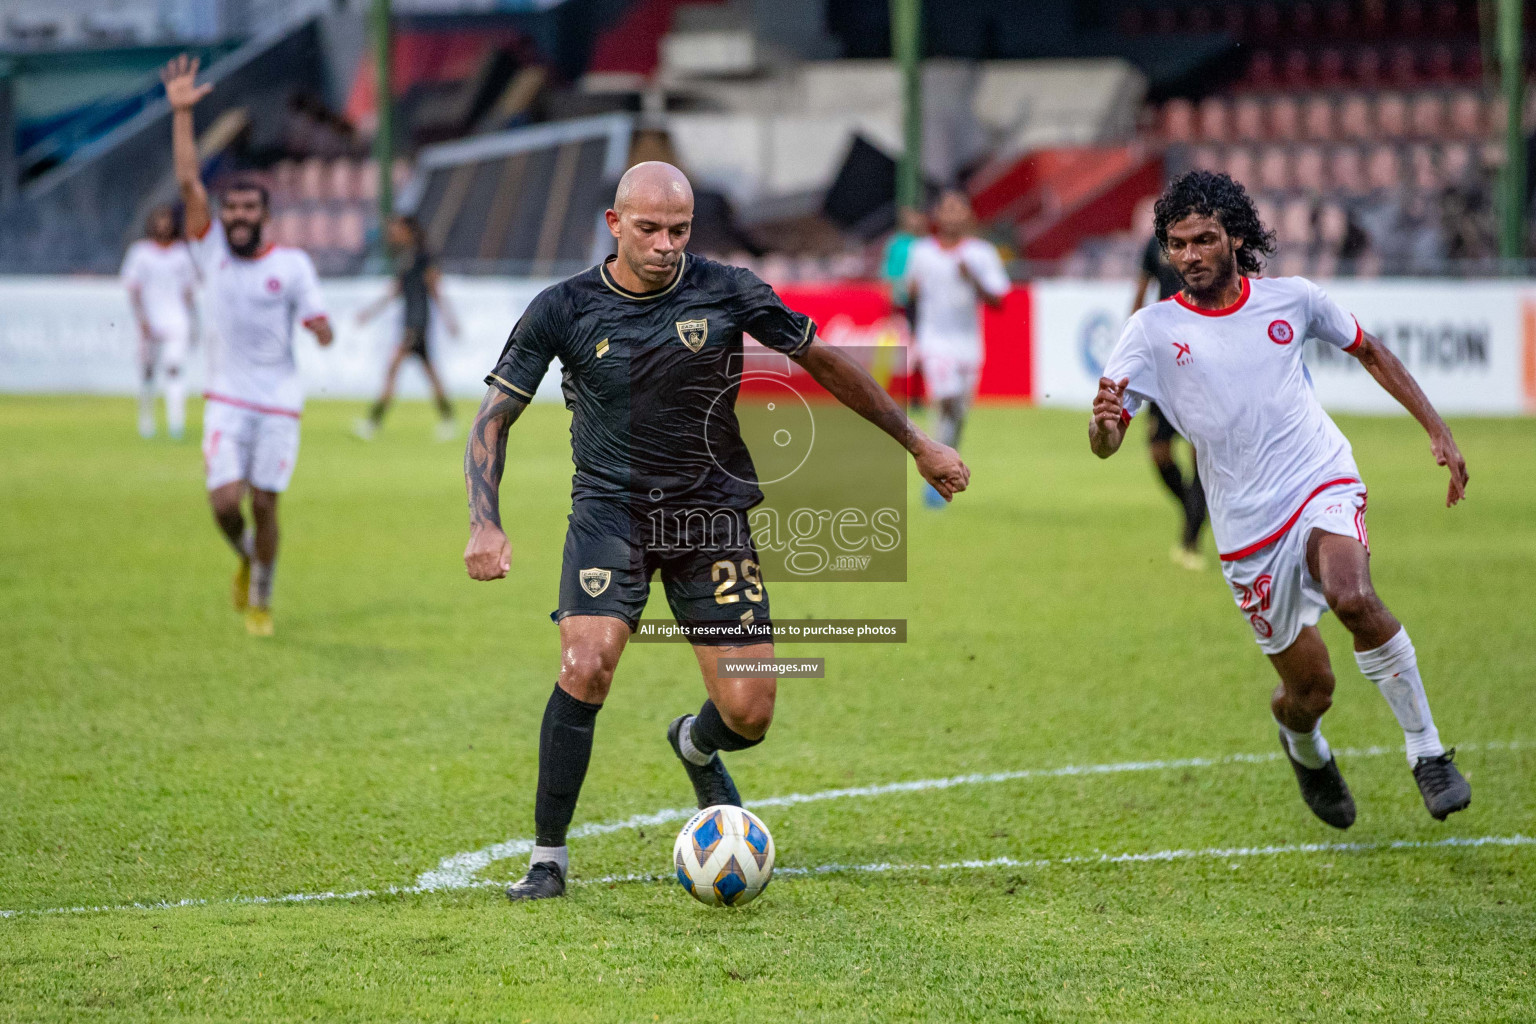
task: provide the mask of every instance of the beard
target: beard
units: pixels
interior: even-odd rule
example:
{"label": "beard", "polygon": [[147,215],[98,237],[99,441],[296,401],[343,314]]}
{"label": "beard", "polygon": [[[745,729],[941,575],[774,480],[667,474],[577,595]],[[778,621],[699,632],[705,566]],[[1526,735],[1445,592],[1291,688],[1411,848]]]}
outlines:
{"label": "beard", "polygon": [[1235,250],[1229,245],[1225,253],[1207,261],[1202,269],[1210,273],[1209,279],[1202,286],[1196,287],[1181,271],[1180,276],[1184,289],[1195,297],[1211,295],[1217,293],[1231,281],[1235,265]]}
{"label": "beard", "polygon": [[[232,224],[226,222],[225,227],[226,240],[232,253],[243,258],[250,258],[258,252],[262,243],[262,222],[237,221]],[[237,243],[234,228],[246,228],[249,233],[247,241]]]}

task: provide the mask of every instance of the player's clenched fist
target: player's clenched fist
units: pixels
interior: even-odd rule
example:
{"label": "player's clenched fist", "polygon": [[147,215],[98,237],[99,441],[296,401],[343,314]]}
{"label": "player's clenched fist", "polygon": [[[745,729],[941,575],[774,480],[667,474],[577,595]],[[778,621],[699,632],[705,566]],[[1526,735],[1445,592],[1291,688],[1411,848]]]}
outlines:
{"label": "player's clenched fist", "polygon": [[474,527],[464,555],[464,559],[468,573],[474,580],[485,581],[505,578],[509,572],[511,553],[509,541],[501,529],[492,525],[487,524]]}
{"label": "player's clenched fist", "polygon": [[954,494],[967,489],[970,471],[955,450],[938,442],[928,442],[914,456],[919,473],[947,501],[952,500]]}
{"label": "player's clenched fist", "polygon": [[1093,416],[1102,429],[1111,428],[1121,422],[1124,409],[1123,402],[1124,392],[1129,382],[1129,378],[1124,378],[1117,382],[1101,377],[1099,383],[1099,388],[1093,407]]}

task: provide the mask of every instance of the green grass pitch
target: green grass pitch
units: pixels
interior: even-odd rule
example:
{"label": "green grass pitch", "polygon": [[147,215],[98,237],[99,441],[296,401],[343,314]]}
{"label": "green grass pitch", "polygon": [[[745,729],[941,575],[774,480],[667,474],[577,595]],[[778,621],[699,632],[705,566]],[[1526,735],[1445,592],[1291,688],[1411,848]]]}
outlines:
{"label": "green grass pitch", "polygon": [[[1176,759],[1212,760],[1110,773],[1040,774],[764,808],[784,873],[743,911],[707,911],[667,881],[591,882],[606,875],[666,874],[678,820],[595,835],[573,845],[576,884],[566,900],[514,908],[492,887],[268,904],[239,899],[408,887],[445,857],[530,834],[537,726],[558,665],[553,608],[568,492],[566,413],[541,404],[515,426],[503,503],[515,554],[509,581],[473,584],[460,565],[466,523],[458,447],[431,443],[427,408],[406,403],[372,446],[347,435],[357,405],[312,402],[285,515],[273,641],[249,640],[226,600],[232,561],[205,511],[197,443],[140,442],[127,399],[0,399],[0,911],[0,1020],[695,1021],[1528,1021],[1536,1018],[1536,846],[1431,844],[1443,839],[1536,836],[1535,421],[1456,421],[1472,475],[1468,503],[1444,509],[1445,478],[1411,420],[1343,418],[1368,484],[1377,587],[1414,636],[1439,726],[1474,785],[1474,805],[1442,825],[1427,817],[1400,752],[1341,756],[1361,814],[1347,835],[1324,827],[1303,808],[1266,712],[1273,677],[1214,567],[1194,575],[1168,563],[1176,520],[1134,434],[1123,455],[1103,464],[1087,452],[1084,415],[1001,407],[979,409],[965,442],[974,488],[941,514],[922,509],[913,475],[909,585],[772,585],[776,616],[908,618],[907,645],[781,648],[828,659],[826,680],[785,681],[769,741],[730,762],[748,799],[963,775]],[[653,644],[628,651],[603,714],[577,825],[687,805],[691,793],[663,735],[669,719],[698,705],[703,691],[686,647]],[[1325,619],[1340,685],[1326,728],[1334,747],[1363,750],[1402,742],[1386,704],[1355,668],[1344,633]],[[478,877],[504,883],[524,866],[520,858],[492,861]],[[880,864],[895,870],[791,874],[783,869]],[[1100,862],[1099,855],[1194,851],[1192,856]]]}

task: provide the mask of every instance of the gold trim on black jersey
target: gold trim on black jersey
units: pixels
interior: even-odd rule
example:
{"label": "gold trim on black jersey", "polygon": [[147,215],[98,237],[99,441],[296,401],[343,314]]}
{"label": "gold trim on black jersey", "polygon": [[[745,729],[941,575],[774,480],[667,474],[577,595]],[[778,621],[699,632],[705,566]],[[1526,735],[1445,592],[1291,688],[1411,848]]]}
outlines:
{"label": "gold trim on black jersey", "polygon": [[623,297],[636,301],[650,301],[665,296],[677,287],[685,273],[687,256],[685,252],[680,259],[677,273],[671,283],[661,290],[642,294],[630,291],[616,284],[607,273],[606,268],[608,263],[616,260],[617,256],[607,257],[599,267],[600,277],[610,290]]}
{"label": "gold trim on black jersey", "polygon": [[488,378],[521,395],[530,399],[534,397],[532,394],[510,383],[495,373],[488,373]]}

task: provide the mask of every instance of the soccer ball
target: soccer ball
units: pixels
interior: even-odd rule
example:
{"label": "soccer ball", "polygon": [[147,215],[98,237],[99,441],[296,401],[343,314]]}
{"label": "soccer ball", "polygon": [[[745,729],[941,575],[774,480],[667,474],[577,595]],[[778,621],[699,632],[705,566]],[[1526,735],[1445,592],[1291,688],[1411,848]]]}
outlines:
{"label": "soccer ball", "polygon": [[772,875],[775,852],[772,836],[760,818],[743,808],[727,805],[717,805],[701,810],[690,819],[680,832],[674,845],[674,864],[678,881],[694,898],[709,906],[740,907],[757,897],[767,885]]}

